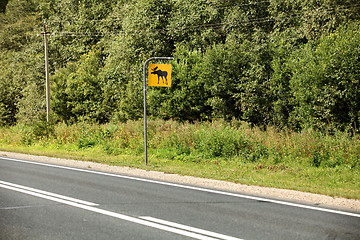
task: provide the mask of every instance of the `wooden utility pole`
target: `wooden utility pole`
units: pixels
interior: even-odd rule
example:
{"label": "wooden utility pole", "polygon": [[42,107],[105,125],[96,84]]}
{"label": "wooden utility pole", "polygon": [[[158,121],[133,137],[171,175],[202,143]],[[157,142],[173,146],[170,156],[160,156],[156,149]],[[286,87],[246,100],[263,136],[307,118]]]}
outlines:
{"label": "wooden utility pole", "polygon": [[46,25],[46,24],[44,21],[44,31],[42,34],[44,37],[44,42],[45,60],[45,69],[46,87],[46,114],[47,122],[49,122],[50,108],[50,90],[49,75],[48,56],[48,35],[51,33],[47,32]]}

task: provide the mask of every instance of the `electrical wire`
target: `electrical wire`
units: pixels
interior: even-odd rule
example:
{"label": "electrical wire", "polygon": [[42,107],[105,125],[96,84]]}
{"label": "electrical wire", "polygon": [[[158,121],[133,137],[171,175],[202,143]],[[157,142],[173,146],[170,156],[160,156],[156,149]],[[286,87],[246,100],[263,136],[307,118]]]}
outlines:
{"label": "electrical wire", "polygon": [[[176,31],[182,31],[188,29],[196,30],[201,29],[211,28],[216,29],[224,27],[235,27],[243,25],[248,25],[258,23],[274,22],[276,21],[294,19],[303,17],[303,12],[299,12],[297,13],[287,14],[283,16],[279,17],[270,16],[261,18],[255,18],[242,21],[230,22],[209,23],[182,27],[175,28],[171,28],[171,30]],[[55,32],[51,35],[68,36],[74,36],[72,37],[81,36],[103,36],[116,35],[125,33],[130,34],[135,34],[143,32],[140,30],[126,31],[128,30],[122,30],[114,32]],[[360,4],[352,4],[354,5],[349,5],[336,8],[322,9],[316,9],[317,12],[345,11],[348,10],[360,8]],[[152,29],[153,32],[166,32],[170,29]],[[268,1],[256,2],[259,3],[269,2]],[[112,21],[115,19],[109,19],[107,21]],[[101,20],[90,20],[93,21],[103,21]],[[118,18],[114,20],[119,20]]]}
{"label": "electrical wire", "polygon": [[[49,25],[56,23],[62,23],[91,22],[112,22],[123,21],[123,19],[119,18],[114,18],[112,19],[85,19],[77,20],[73,19],[65,20],[48,20],[47,23]],[[247,4],[235,5],[222,6],[210,5],[209,6],[215,7],[218,9],[231,8],[259,4],[266,3],[270,3],[270,1],[263,1],[259,2],[256,2]],[[354,4],[350,5],[337,6],[337,8],[335,8],[323,9],[319,8],[315,10],[319,12],[319,9],[323,11],[328,11],[345,9],[346,10],[354,8],[357,8],[360,4]],[[164,17],[173,15],[173,13],[163,13],[165,14],[160,14],[152,15],[151,17],[155,19],[160,17]],[[192,15],[192,17],[197,16],[201,16],[202,11],[203,12],[208,12],[208,9],[205,9],[201,10],[197,10],[195,15]],[[178,13],[183,15],[183,12]],[[185,12],[188,12],[187,8]],[[177,13],[176,11],[175,14]],[[186,14],[185,17],[186,19]]]}
{"label": "electrical wire", "polygon": [[[72,19],[66,20],[56,20],[48,21],[47,24],[58,23],[63,23],[82,22],[98,22],[117,21],[122,21],[123,19],[116,18],[114,19],[89,19],[83,20],[85,19],[79,20]],[[225,5],[208,5],[209,7],[213,7],[217,9],[222,9],[238,7],[242,7],[247,6],[256,5],[264,3],[270,3],[270,1],[262,1],[258,2],[254,2],[246,4]],[[170,13],[163,13],[165,14],[159,14],[153,15],[151,16],[155,18],[159,17],[168,16],[172,14]],[[208,11],[208,9],[205,9],[201,10],[197,10],[197,13],[206,12]],[[185,9],[186,12],[188,12],[188,9]],[[180,14],[183,14],[183,12],[180,12]]]}

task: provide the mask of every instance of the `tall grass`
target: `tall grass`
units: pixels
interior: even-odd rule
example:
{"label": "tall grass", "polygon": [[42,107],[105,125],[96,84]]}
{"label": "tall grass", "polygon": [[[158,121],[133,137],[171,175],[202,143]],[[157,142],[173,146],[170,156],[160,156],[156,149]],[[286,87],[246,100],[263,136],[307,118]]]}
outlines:
{"label": "tall grass", "polygon": [[19,125],[6,128],[0,128],[0,149],[5,150],[28,152],[39,154],[73,157],[87,156],[87,160],[101,161],[112,164],[138,167],[227,180],[237,182],[296,189],[355,198],[360,198],[360,137],[339,132],[329,135],[310,130],[299,132],[280,130],[272,127],[262,130],[237,121],[227,122],[221,121],[189,123],[181,123],[176,121],[152,120],[148,125],[149,150],[150,166],[146,166],[142,163],[143,145],[143,128],[142,121],[129,121],[125,123],[112,123],[101,125],[81,123],[75,125],[39,123],[32,126]]}
{"label": "tall grass", "polygon": [[[303,166],[331,168],[342,166],[357,170],[360,165],[360,136],[351,137],[345,133],[339,132],[329,135],[309,130],[298,133],[291,131],[280,131],[272,127],[265,130],[250,127],[245,123],[219,121],[198,123],[181,123],[174,121],[155,120],[149,122],[148,130],[149,148],[154,150],[158,153],[164,152],[167,158],[172,159],[190,160],[197,156],[199,161],[206,161],[210,159],[218,159],[226,161],[234,161],[258,163],[299,165]],[[125,150],[138,155],[142,154],[143,148],[143,126],[141,121],[128,121],[128,122],[115,124],[111,123],[102,125],[83,123],[75,125],[67,125],[62,123],[54,125],[42,122],[31,126],[21,125],[0,129],[0,143],[3,147],[7,145],[18,146],[45,145],[72,146],[72,149],[84,150],[96,147],[106,153],[114,156]]]}

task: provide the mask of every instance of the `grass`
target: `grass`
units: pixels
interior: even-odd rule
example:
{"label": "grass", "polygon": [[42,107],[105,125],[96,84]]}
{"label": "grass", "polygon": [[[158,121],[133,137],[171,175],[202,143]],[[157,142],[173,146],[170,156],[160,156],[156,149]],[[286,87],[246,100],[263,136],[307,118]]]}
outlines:
{"label": "grass", "polygon": [[245,184],[290,189],[347,198],[360,199],[360,136],[351,137],[347,134],[339,132],[329,135],[309,130],[298,133],[290,131],[281,131],[270,127],[265,130],[250,127],[245,123],[234,121],[229,123],[221,121],[197,123],[181,123],[174,121],[153,120],[149,122],[148,130],[149,146],[149,165],[144,165],[143,154],[143,129],[141,121],[130,121],[126,123],[98,125],[94,124],[81,123],[74,125],[38,123],[32,126],[21,125],[5,128],[0,128],[0,150],[75,159],[102,163],[110,165],[123,166],[215,179]]}

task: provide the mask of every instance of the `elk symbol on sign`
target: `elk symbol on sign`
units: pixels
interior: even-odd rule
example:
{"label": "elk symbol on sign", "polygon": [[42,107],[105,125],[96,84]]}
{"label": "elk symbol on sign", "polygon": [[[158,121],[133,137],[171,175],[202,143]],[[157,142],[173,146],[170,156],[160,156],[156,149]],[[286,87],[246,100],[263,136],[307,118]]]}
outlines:
{"label": "elk symbol on sign", "polygon": [[168,85],[168,78],[167,80],[168,72],[166,71],[161,71],[159,68],[159,71],[157,65],[154,69],[153,67],[151,74],[157,75],[158,77],[158,85],[161,77],[163,84],[164,82],[164,77],[165,79],[165,84]]}

